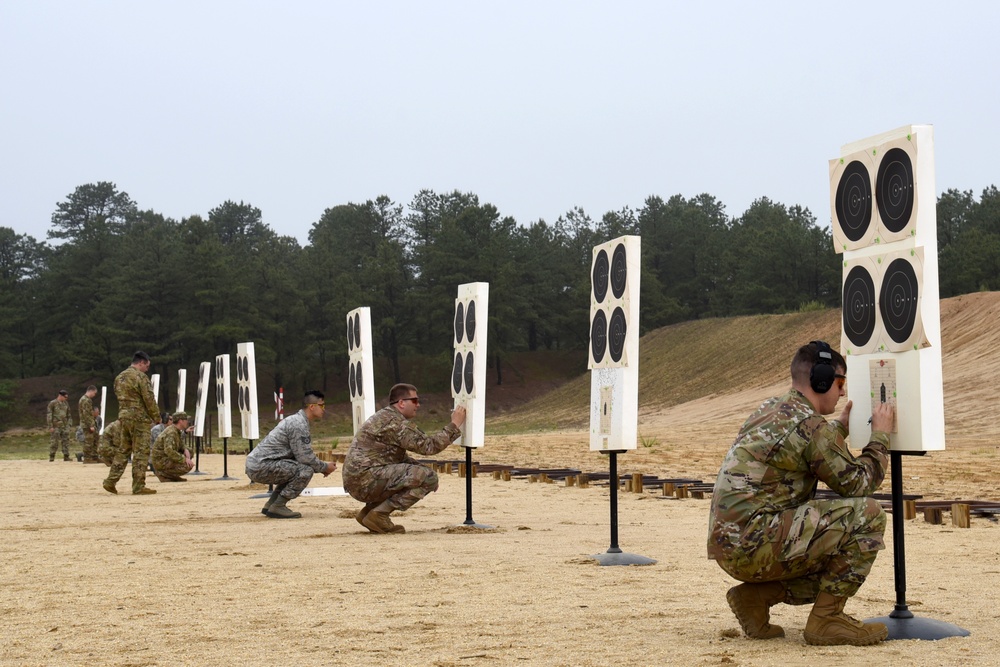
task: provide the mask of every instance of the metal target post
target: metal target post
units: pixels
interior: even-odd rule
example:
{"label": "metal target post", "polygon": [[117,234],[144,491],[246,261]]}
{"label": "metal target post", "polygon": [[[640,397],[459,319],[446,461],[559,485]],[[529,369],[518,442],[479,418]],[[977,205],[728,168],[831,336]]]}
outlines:
{"label": "metal target post", "polygon": [[636,554],[624,552],[620,549],[618,542],[618,488],[620,483],[617,466],[617,454],[626,452],[623,450],[613,450],[608,452],[610,460],[610,530],[611,544],[606,553],[591,555],[601,566],[628,565],[649,565],[657,563],[655,559]]}
{"label": "metal target post", "polygon": [[466,518],[462,525],[483,529],[493,529],[492,525],[479,524],[475,522],[472,516],[472,472],[473,470],[472,447],[465,447],[466,453],[465,475],[466,479]]}
{"label": "metal target post", "polygon": [[233,480],[237,479],[228,475],[228,438],[223,438],[223,447],[224,467],[224,471],[223,476],[214,479],[214,481],[218,481]]}

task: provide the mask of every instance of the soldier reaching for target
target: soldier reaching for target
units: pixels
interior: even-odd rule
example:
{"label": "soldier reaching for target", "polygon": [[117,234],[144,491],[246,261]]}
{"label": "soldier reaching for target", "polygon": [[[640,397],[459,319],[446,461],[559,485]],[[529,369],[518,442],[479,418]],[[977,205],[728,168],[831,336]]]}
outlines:
{"label": "soldier reaching for target", "polygon": [[[850,400],[837,420],[829,422],[821,416],[833,413],[844,391],[846,360],[824,342],[815,341],[798,349],[791,363],[792,388],[782,396],[765,401],[744,424],[722,464],[713,494],[709,526],[708,553],[728,574],[744,583],[729,589],[726,598],[747,637],[764,640],[785,635],[781,627],[769,624],[769,607],[781,602],[792,605],[814,604],[804,629],[805,642],[815,645],[872,645],[885,639],[889,631],[883,623],[862,623],[842,611],[848,598],[856,594],[871,569],[878,551],[884,548],[885,513],[871,495],[882,483],[888,460],[889,431],[894,419],[894,405],[882,402],[873,409],[871,438],[857,457],[845,445],[852,404]],[[814,499],[818,480],[843,497],[833,499]]]}
{"label": "soldier reaching for target", "polygon": [[428,455],[438,454],[461,436],[460,426],[465,422],[466,410],[461,406],[456,407],[451,416],[451,422],[436,434],[428,436],[410,421],[417,414],[420,400],[415,386],[407,384],[396,384],[390,390],[389,405],[372,415],[358,430],[345,459],[343,477],[345,490],[357,500],[366,503],[356,516],[357,521],[374,533],[405,533],[404,526],[393,524],[389,515],[394,511],[404,511],[438,488],[438,476],[432,469],[409,458],[407,451]]}
{"label": "soldier reaching for target", "polygon": [[275,485],[274,490],[260,512],[271,518],[299,518],[302,514],[287,508],[286,503],[298,497],[308,485],[315,472],[323,473],[324,478],[336,470],[336,463],[321,461],[312,450],[309,422],[322,420],[325,409],[324,393],[314,390],[305,394],[303,409],[282,421],[251,451],[246,460],[246,473],[253,482]]}

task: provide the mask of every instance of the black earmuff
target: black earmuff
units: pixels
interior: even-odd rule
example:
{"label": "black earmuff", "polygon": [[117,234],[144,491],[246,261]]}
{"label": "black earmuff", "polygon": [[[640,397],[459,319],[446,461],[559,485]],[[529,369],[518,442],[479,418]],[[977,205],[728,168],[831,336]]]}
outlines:
{"label": "black earmuff", "polygon": [[824,394],[828,392],[834,384],[835,376],[835,369],[833,365],[833,359],[832,350],[826,341],[811,341],[810,345],[816,345],[818,353],[818,359],[812,368],[810,374],[810,385],[813,391],[820,394]]}

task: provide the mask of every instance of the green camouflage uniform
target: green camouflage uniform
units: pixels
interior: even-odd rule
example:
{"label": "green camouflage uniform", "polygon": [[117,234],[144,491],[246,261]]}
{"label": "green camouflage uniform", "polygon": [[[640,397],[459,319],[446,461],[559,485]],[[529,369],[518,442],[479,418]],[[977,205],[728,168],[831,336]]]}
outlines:
{"label": "green camouflage uniform", "polygon": [[[865,580],[878,552],[884,548],[885,513],[870,495],[881,485],[887,465],[889,435],[875,431],[859,457],[855,457],[845,444],[846,428],[838,421],[827,422],[800,392],[793,389],[781,397],[769,399],[748,418],[723,462],[714,488],[709,525],[708,555],[736,580],[754,583],[781,581],[786,585],[785,603],[808,604],[822,591],[841,598],[853,596]],[[815,500],[818,480],[843,497],[834,499]]]}
{"label": "green camouflage uniform", "polygon": [[56,399],[52,400],[48,405],[47,412],[47,427],[53,429],[51,434],[49,455],[52,460],[61,443],[64,458],[69,458],[69,442],[72,425],[69,402]]}
{"label": "green camouflage uniform", "polygon": [[116,445],[117,450],[106,481],[116,484],[123,474],[129,455],[132,455],[132,489],[134,494],[145,486],[146,471],[150,452],[150,429],[153,422],[159,419],[160,415],[153,396],[151,383],[147,375],[134,366],[130,366],[117,376],[114,382],[114,389],[119,405],[118,421],[119,429]]}
{"label": "green camouflage uniform", "polygon": [[460,429],[451,423],[432,436],[428,436],[393,407],[389,406],[377,412],[360,427],[346,456],[342,474],[345,490],[354,498],[365,503],[378,503],[386,501],[396,510],[404,511],[438,488],[438,477],[434,471],[408,457],[407,450],[429,456],[442,451],[461,435]]}
{"label": "green camouflage uniform", "polygon": [[101,435],[100,443],[97,453],[98,458],[107,466],[111,466],[117,449],[116,439],[119,431],[119,421],[114,421],[107,426]]}
{"label": "green camouflage uniform", "polygon": [[97,460],[97,452],[98,436],[95,418],[93,414],[93,404],[91,398],[85,393],[80,399],[78,405],[79,424],[83,431],[84,438],[83,449],[84,460]]}
{"label": "green camouflage uniform", "polygon": [[169,479],[179,479],[189,471],[184,454],[185,449],[181,432],[176,425],[172,424],[164,429],[153,443],[151,459],[156,474]]}

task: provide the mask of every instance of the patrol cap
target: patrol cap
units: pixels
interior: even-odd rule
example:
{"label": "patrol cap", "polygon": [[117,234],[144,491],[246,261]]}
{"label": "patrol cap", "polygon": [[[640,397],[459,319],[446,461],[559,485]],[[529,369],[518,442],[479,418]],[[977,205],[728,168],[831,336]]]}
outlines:
{"label": "patrol cap", "polygon": [[189,415],[185,412],[176,412],[171,415],[172,421],[176,422],[183,419],[186,420],[190,420]]}
{"label": "patrol cap", "polygon": [[68,390],[62,389],[58,392],[59,395],[68,396],[69,394]]}

